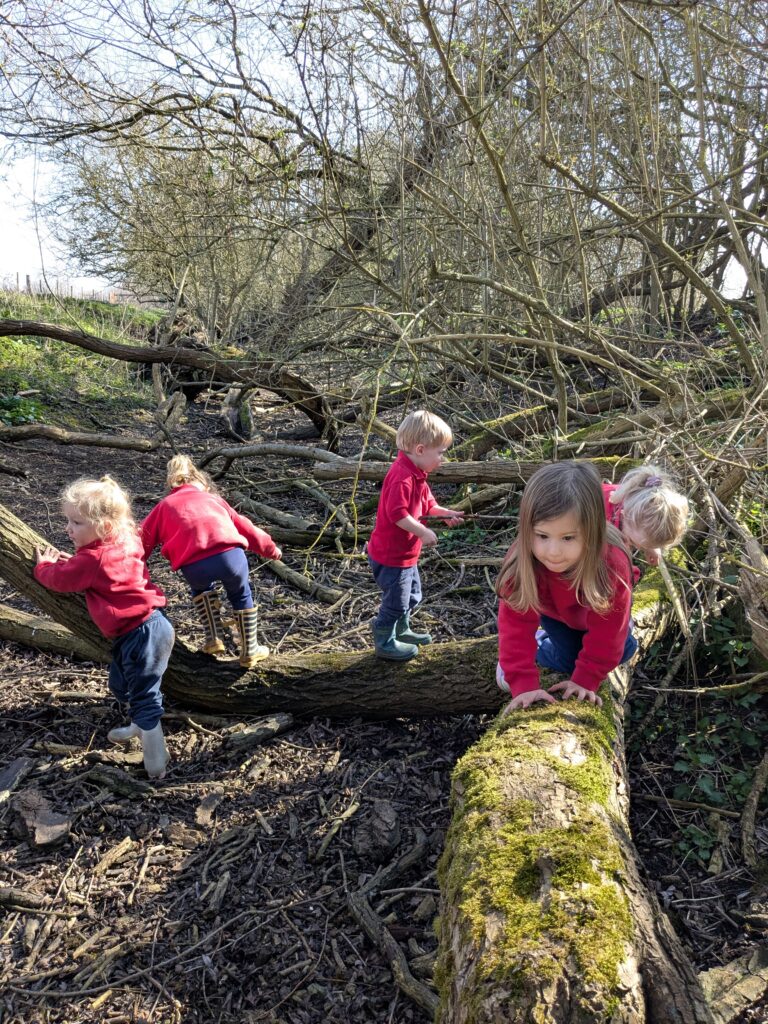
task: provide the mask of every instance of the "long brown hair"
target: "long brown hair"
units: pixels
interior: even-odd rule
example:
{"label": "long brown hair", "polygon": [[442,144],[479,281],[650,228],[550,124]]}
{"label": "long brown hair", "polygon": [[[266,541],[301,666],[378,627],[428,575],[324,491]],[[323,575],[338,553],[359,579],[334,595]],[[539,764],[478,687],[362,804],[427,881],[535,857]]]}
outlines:
{"label": "long brown hair", "polygon": [[496,594],[517,611],[540,610],[537,574],[538,562],[532,551],[535,525],[572,512],[577,516],[584,543],[582,559],[566,574],[580,603],[603,613],[610,605],[615,583],[605,557],[608,543],[626,550],[619,531],[607,522],[600,478],[592,463],[570,460],[547,465],[536,471],[526,485],[520,505],[517,537],[505,556],[495,584]]}

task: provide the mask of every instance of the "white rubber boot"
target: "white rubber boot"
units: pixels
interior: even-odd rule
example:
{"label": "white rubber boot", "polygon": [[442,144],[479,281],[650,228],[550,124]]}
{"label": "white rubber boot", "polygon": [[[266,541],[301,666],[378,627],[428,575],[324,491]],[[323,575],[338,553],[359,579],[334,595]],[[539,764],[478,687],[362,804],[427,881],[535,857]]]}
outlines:
{"label": "white rubber boot", "polygon": [[140,737],[141,729],[132,722],[128,726],[116,727],[109,731],[107,737],[110,742],[118,744],[128,743],[133,737]]}
{"label": "white rubber boot", "polygon": [[162,779],[165,775],[165,770],[169,761],[169,756],[164,737],[161,723],[160,722],[151,730],[138,730],[142,745],[144,765],[147,775],[151,778]]}

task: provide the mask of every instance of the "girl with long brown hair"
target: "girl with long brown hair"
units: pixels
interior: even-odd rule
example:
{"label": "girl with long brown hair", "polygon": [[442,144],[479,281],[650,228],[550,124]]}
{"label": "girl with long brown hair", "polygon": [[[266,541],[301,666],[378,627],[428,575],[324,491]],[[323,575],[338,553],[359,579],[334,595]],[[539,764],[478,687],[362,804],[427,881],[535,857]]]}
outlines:
{"label": "girl with long brown hair", "polygon": [[[553,702],[552,692],[602,705],[597,689],[610,672],[633,655],[638,646],[631,632],[632,564],[620,533],[606,521],[601,480],[591,463],[566,461],[542,467],[528,482],[521,501],[517,537],[505,557],[496,582],[499,605],[499,663],[496,682],[513,698],[507,710],[522,709],[537,701]],[[540,686],[539,667],[569,676],[546,691]]]}

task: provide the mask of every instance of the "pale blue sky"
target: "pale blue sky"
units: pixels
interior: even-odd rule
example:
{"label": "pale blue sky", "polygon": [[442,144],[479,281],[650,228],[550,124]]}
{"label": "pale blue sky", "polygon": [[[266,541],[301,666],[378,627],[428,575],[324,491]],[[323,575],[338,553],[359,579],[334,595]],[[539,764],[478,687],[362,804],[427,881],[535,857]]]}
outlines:
{"label": "pale blue sky", "polygon": [[51,167],[30,154],[4,164],[0,184],[0,286],[16,286],[16,274],[23,289],[27,273],[35,281],[42,278],[44,270],[52,289],[56,280],[69,282],[77,295],[81,290],[102,289],[109,287],[104,279],[77,277],[77,271],[62,258],[58,248],[50,237],[42,217],[35,217],[36,204],[44,198],[47,184],[50,179]]}

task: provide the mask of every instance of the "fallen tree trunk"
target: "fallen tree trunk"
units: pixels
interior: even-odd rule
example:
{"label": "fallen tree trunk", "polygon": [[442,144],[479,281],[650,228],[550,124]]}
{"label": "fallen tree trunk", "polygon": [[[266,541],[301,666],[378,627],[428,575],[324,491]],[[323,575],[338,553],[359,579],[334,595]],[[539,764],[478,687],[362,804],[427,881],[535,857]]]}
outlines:
{"label": "fallen tree trunk", "polygon": [[190,367],[204,371],[209,379],[242,386],[259,387],[279,395],[299,409],[309,418],[321,436],[326,438],[331,449],[338,443],[338,426],[325,396],[295,372],[271,359],[235,360],[221,356],[208,349],[187,348],[173,345],[145,346],[114,342],[77,330],[37,321],[0,319],[0,337],[43,337],[64,342],[80,348],[126,362]]}
{"label": "fallen tree trunk", "polygon": [[[507,440],[528,437],[535,433],[550,433],[555,417],[552,406],[537,405],[527,408],[523,408],[496,418],[480,423],[475,431],[467,440],[453,448],[452,453],[453,457],[467,456],[472,459],[480,459],[493,448],[504,446]],[[611,388],[577,397],[579,411],[591,415],[613,409],[626,407],[628,403],[628,396],[618,388]]]}
{"label": "fallen tree trunk", "polygon": [[155,419],[158,426],[158,431],[149,438],[125,435],[72,431],[54,425],[35,423],[10,426],[0,425],[0,440],[13,442],[33,439],[44,438],[63,445],[72,445],[111,448],[121,450],[147,452],[155,450],[168,439],[170,430],[176,427],[186,405],[186,400],[180,392],[163,402],[155,412]]}
{"label": "fallen tree trunk", "polygon": [[[500,460],[490,461],[447,462],[430,474],[430,484],[449,483],[453,484],[470,483],[509,483],[524,484],[544,463],[540,461],[524,461]],[[331,461],[316,462],[312,468],[313,478],[325,480],[357,479],[371,481],[383,481],[391,463],[336,458]],[[612,456],[585,460],[593,463],[602,477],[612,479],[617,469],[622,474],[642,461]]]}
{"label": "fallen tree trunk", "polygon": [[[628,824],[628,785],[623,736],[623,705],[632,673],[623,667],[611,675],[611,694],[603,687],[604,707],[574,703],[539,706],[498,719],[482,740],[463,757],[454,772],[452,791],[453,815],[439,872],[441,893],[440,944],[436,975],[440,995],[439,1024],[495,1024],[502,1021],[545,1021],[550,1024],[705,1024],[713,1019],[692,966],[656,898],[642,882]],[[638,594],[633,616],[646,641],[661,628],[659,594],[650,591],[652,578]]]}
{"label": "fallen tree trunk", "polygon": [[[271,658],[247,672],[235,660],[223,661],[192,651],[177,640],[163,684],[164,694],[191,707],[256,715],[281,711],[300,716],[318,715],[381,718],[473,713],[498,710],[501,698],[494,682],[496,638],[435,645],[421,650],[419,657],[405,665],[377,660],[371,650],[348,653],[313,651]],[[0,504],[0,573],[15,589],[35,602],[45,613],[91,645],[101,661],[110,661],[110,643],[97,633],[80,595],[57,594],[40,586],[32,576],[35,546],[45,546],[45,540]]]}
{"label": "fallen tree trunk", "polygon": [[0,604],[0,639],[45,652],[57,654],[82,660],[99,662],[104,660],[104,651],[97,645],[93,645],[89,641],[74,634],[63,626],[50,620],[21,611],[4,604]]}

